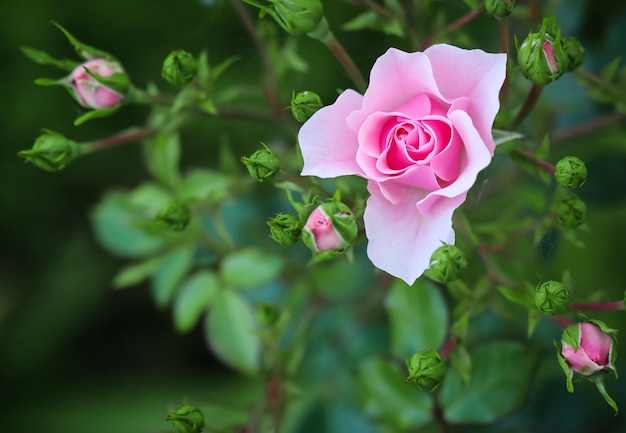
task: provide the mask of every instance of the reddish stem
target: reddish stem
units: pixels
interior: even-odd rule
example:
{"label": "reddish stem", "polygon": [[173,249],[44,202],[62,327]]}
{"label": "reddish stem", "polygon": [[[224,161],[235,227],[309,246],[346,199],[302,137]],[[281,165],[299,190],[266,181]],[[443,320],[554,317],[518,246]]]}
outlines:
{"label": "reddish stem", "polygon": [[537,160],[534,155],[526,151],[521,150],[517,150],[516,153],[521,156],[525,158],[534,165],[538,167],[544,171],[550,174],[554,174],[555,170],[555,166],[547,162],[543,161]]}
{"label": "reddish stem", "polygon": [[625,309],[624,300],[620,300],[618,301],[601,302],[593,303],[578,303],[570,304],[568,308],[583,311],[602,311],[621,310]]}
{"label": "reddish stem", "polygon": [[452,351],[456,346],[457,345],[457,341],[453,337],[449,337],[442,347],[440,351],[440,354],[443,359],[447,359]]}
{"label": "reddish stem", "polygon": [[528,115],[532,110],[539,98],[543,89],[543,86],[533,84],[523,105],[517,115],[508,129],[511,130],[516,130],[522,122]]}
{"label": "reddish stem", "polygon": [[150,137],[158,131],[155,129],[145,128],[143,129],[135,129],[130,132],[123,133],[92,142],[85,143],[85,147],[90,151],[103,149],[113,147],[130,142],[137,141]]}

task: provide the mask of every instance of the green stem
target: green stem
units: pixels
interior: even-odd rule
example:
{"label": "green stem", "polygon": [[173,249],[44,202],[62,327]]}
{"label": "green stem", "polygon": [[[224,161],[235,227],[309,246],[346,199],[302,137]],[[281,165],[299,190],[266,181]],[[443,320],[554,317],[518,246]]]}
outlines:
{"label": "green stem", "polygon": [[367,83],[363,76],[352,59],[344,48],[335,37],[329,28],[326,19],[324,17],[316,30],[315,30],[307,35],[324,43],[337,59],[353,82],[356,88],[359,92],[364,93],[367,88]]}
{"label": "green stem", "polygon": [[525,101],[520,110],[515,118],[512,122],[508,129],[511,130],[516,130],[519,126],[532,110],[539,98],[544,87],[533,83]]}

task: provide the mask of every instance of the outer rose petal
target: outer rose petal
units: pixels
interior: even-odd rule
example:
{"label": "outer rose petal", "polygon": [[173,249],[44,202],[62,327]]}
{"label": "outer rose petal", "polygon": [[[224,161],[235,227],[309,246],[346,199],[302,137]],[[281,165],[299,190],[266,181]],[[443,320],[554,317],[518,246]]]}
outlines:
{"label": "outer rose petal", "polygon": [[582,348],[580,347],[576,350],[567,344],[563,344],[561,354],[566,359],[567,363],[572,370],[584,375],[590,375],[602,370],[603,368],[590,359]]}
{"label": "outer rose petal", "polygon": [[395,205],[389,202],[381,193],[378,185],[370,180],[368,184],[368,190],[371,195],[368,199],[364,215],[364,219],[366,234],[369,241],[367,249],[369,258],[375,266],[403,280],[410,285],[429,267],[430,258],[435,249],[441,246],[443,242],[453,244],[454,240],[451,218],[453,212],[458,205],[454,200],[441,200],[436,217],[425,217],[417,210],[416,203],[421,197],[421,192],[413,189],[402,201]]}
{"label": "outer rose petal", "polygon": [[601,330],[597,325],[587,322],[580,323],[580,347],[583,348],[588,357],[596,363],[602,366],[605,366],[609,364],[609,356],[612,344],[612,338]]}
{"label": "outer rose petal", "polygon": [[304,161],[304,165],[301,175],[311,175],[323,178],[330,178],[345,175],[355,174],[363,176],[363,172],[356,162],[356,156],[358,145],[357,134],[348,127],[346,119],[350,113],[361,108],[363,96],[352,90],[346,90],[339,96],[334,104],[324,107],[318,111],[306,122],[302,126],[298,135],[298,139]]}
{"label": "outer rose petal", "polygon": [[492,154],[495,147],[491,133],[491,126],[500,106],[498,96],[505,78],[507,54],[497,54],[487,53],[481,50],[467,50],[444,44],[430,46],[424,53],[430,60],[432,67],[432,73],[436,80],[439,91],[449,101],[466,95],[472,101],[467,111],[476,128]]}

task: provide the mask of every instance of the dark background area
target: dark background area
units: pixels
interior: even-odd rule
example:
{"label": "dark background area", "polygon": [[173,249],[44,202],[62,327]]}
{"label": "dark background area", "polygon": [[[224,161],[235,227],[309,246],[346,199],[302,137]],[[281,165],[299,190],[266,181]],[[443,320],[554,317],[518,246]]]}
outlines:
{"label": "dark background area", "polygon": [[[144,121],[146,107],[124,107],[116,116],[73,127],[79,109],[62,88],[42,88],[33,84],[34,78],[63,76],[63,72],[30,62],[18,49],[27,45],[60,57],[75,57],[70,45],[50,21],[59,22],[81,41],[110,52],[121,60],[136,86],[145,87],[150,81],[167,90],[160,76],[161,63],[170,50],[181,48],[196,54],[207,48],[211,62],[218,62],[234,54],[243,57],[231,77],[255,83],[261,73],[254,45],[225,0],[211,7],[199,1],[135,1],[82,2],[74,0],[25,0],[0,6],[0,49],[2,53],[0,131],[0,388],[0,430],[14,432],[163,432],[167,427],[163,420],[167,410],[187,401],[207,399],[216,393],[228,397],[247,390],[245,380],[235,375],[224,381],[226,370],[207,352],[200,329],[184,337],[174,333],[169,311],[157,311],[146,286],[114,292],[109,282],[124,261],[109,255],[97,243],[90,229],[89,212],[107,189],[132,187],[148,176],[138,146],[132,144],[86,157],[59,173],[50,174],[23,163],[15,154],[31,146],[43,127],[52,129],[78,141],[96,138]],[[588,250],[567,250],[553,259],[575,270],[576,285],[595,290],[605,288],[608,299],[620,298],[624,291],[624,222],[626,218],[626,134],[622,125],[556,147],[551,161],[568,152],[587,160],[591,179],[580,194],[589,203],[589,233],[585,234]],[[565,33],[578,36],[589,51],[584,66],[594,72],[618,55],[626,59],[626,8],[621,0],[603,1],[563,1],[556,12]],[[206,141],[217,141],[225,132],[241,152],[254,147],[260,138],[271,133],[271,126],[257,125],[243,130],[232,123],[209,120],[185,133],[183,165],[213,163],[214,154]],[[304,84],[321,92],[325,102],[333,100],[333,89],[350,85],[331,55],[315,41],[302,39],[299,51],[312,67],[306,75],[292,74],[290,89],[281,89],[286,106],[292,89]],[[569,76],[546,89],[544,102],[568,113],[558,118],[562,131],[608,110],[584,99],[584,91]],[[387,47],[398,40],[368,31],[354,34],[336,32],[365,72]],[[357,10],[337,0],[324,1],[332,26],[344,22]],[[556,415],[542,413],[543,394],[565,399],[564,383],[545,384],[550,393],[535,395],[535,419],[555,420]],[[481,35],[496,35],[493,19],[485,17],[467,27]],[[587,395],[571,402],[600,406],[600,398],[586,388]],[[465,11],[462,1],[441,2],[457,16]],[[618,314],[605,314],[613,326],[624,328],[626,320]],[[626,394],[613,386],[609,388],[624,404]],[[568,431],[589,431],[580,422]],[[582,421],[598,422],[593,416]],[[610,412],[601,406],[601,415]]]}

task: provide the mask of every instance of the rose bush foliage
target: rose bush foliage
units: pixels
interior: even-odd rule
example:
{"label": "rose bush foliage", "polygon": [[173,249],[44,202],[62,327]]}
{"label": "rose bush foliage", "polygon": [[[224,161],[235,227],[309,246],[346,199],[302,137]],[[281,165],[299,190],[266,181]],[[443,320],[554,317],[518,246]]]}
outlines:
{"label": "rose bush foliage", "polygon": [[467,50],[440,43],[420,52],[409,53],[393,48],[378,58],[371,70],[369,86],[363,95],[351,90],[344,91],[333,104],[318,111],[301,127],[298,138],[304,161],[302,174],[326,178],[348,175],[357,175],[368,179],[369,196],[364,215],[365,230],[368,240],[368,256],[375,266],[411,284],[428,268],[430,256],[443,243],[453,244],[452,213],[463,203],[479,172],[491,162],[495,146],[491,130],[499,105],[499,92],[505,78],[506,54],[492,54],[479,50]]}

